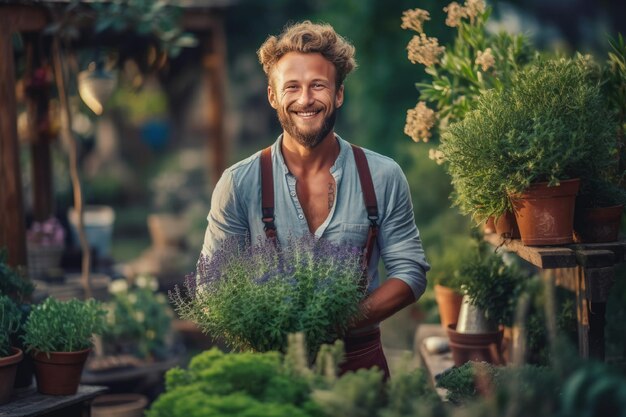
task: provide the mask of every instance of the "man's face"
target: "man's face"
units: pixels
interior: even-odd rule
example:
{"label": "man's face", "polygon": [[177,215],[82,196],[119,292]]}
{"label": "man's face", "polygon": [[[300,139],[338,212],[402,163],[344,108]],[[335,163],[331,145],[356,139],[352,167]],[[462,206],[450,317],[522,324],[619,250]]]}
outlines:
{"label": "man's face", "polygon": [[270,103],[277,111],[279,120],[285,132],[307,148],[314,148],[331,132],[334,126],[337,108],[343,104],[343,85],[337,90],[335,82],[335,66],[318,53],[305,53],[291,52],[286,54],[276,63],[270,75],[270,83],[268,87],[268,98]]}

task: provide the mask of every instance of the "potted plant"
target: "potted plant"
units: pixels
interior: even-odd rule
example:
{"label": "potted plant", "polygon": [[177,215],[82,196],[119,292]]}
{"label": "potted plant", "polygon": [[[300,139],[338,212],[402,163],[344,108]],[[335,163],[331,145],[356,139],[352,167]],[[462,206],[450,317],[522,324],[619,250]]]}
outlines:
{"label": "potted plant", "polygon": [[0,382],[0,404],[7,403],[12,394],[18,363],[23,359],[23,353],[21,349],[12,346],[11,341],[11,337],[19,328],[21,320],[21,312],[12,299],[5,295],[0,295]]}
{"label": "potted plant", "polygon": [[464,263],[459,272],[463,283],[462,288],[465,294],[457,323],[449,326],[447,330],[454,359],[456,365],[460,365],[469,360],[482,360],[497,364],[502,364],[501,347],[502,331],[498,325],[512,326],[516,303],[523,289],[523,285],[525,280],[523,274],[514,267],[506,265],[500,255],[493,253],[491,248],[484,242],[477,240],[470,256]]}
{"label": "potted plant", "polygon": [[171,323],[173,314],[165,295],[157,293],[158,285],[156,278],[148,275],[139,275],[130,284],[124,279],[113,280],[109,286],[112,299],[104,305],[107,312],[107,322],[103,335],[106,354],[129,354],[149,361],[162,359],[166,358],[171,349],[172,337]]}
{"label": "potted plant", "polygon": [[268,240],[260,240],[257,245],[244,244],[233,238],[226,241],[221,249],[214,254],[212,258],[201,257],[196,273],[187,277],[186,284],[182,290],[177,287],[171,294],[171,299],[182,318],[195,322],[200,328],[211,336],[223,338],[234,349],[261,351],[276,350],[284,351],[287,345],[287,334],[295,332],[304,332],[311,360],[321,344],[341,337],[359,313],[359,303],[365,295],[365,287],[362,283],[363,268],[359,248],[343,245],[337,245],[314,236],[306,235],[298,238],[292,237],[283,251]]}
{"label": "potted plant", "polygon": [[35,366],[35,373],[39,392],[51,395],[71,395],[77,391],[83,366],[91,350],[93,334],[101,334],[104,328],[104,318],[106,311],[101,308],[101,304],[94,300],[82,301],[75,299],[63,302],[50,297],[42,303],[34,307],[25,325],[24,342],[33,358]]}
{"label": "potted plant", "polygon": [[463,296],[461,288],[462,282],[459,271],[463,264],[465,259],[463,255],[467,247],[469,238],[462,236],[444,244],[444,248],[443,253],[430,253],[432,268],[429,273],[429,277],[434,283],[434,293],[438,308],[441,324],[444,329],[447,329],[449,325],[457,322],[458,317],[462,302]]}
{"label": "potted plant", "polygon": [[611,156],[615,146],[615,122],[609,115],[598,83],[593,81],[593,70],[590,58],[579,55],[574,59],[549,59],[537,57],[534,62],[515,74],[512,84],[505,90],[492,89],[482,94],[475,110],[467,113],[463,120],[451,125],[443,136],[442,149],[455,190],[455,201],[464,213],[473,215],[477,220],[485,220],[489,215],[500,216],[508,210],[514,212],[525,245],[552,245],[572,243],[573,205],[579,182],[579,175],[590,163],[602,170],[611,164]]}
{"label": "potted plant", "polygon": [[574,228],[576,242],[597,243],[616,241],[618,237],[621,216],[626,199],[626,191],[624,174],[626,165],[625,131],[626,125],[626,45],[621,33],[617,39],[609,39],[611,50],[607,61],[603,67],[597,67],[599,81],[609,109],[616,117],[617,123],[615,135],[617,144],[610,159],[611,163],[610,167],[600,167],[590,164],[580,173],[581,181],[581,189],[577,198]]}

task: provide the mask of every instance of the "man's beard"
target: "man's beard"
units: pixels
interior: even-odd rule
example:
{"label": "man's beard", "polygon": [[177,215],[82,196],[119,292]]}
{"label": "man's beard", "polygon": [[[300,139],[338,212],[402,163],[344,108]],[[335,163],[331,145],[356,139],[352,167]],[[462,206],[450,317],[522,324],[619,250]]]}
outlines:
{"label": "man's beard", "polygon": [[302,145],[307,148],[311,149],[315,147],[331,132],[334,127],[336,116],[336,108],[333,108],[332,112],[327,116],[325,117],[321,126],[318,130],[306,132],[301,131],[292,120],[289,113],[279,108],[277,111],[278,118],[281,125],[285,132],[298,141]]}

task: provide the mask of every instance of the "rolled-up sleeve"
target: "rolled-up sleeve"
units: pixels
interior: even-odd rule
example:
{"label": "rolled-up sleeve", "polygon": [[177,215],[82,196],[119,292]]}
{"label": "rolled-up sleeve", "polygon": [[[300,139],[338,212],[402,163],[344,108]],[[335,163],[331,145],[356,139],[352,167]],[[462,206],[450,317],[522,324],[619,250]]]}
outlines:
{"label": "rolled-up sleeve", "polygon": [[230,237],[240,237],[243,241],[250,231],[247,222],[247,217],[242,200],[238,197],[237,188],[233,178],[233,174],[231,170],[226,170],[218,182],[212,194],[210,211],[207,218],[208,222],[202,251],[202,255],[209,257],[213,254],[215,250],[220,248],[223,242]]}
{"label": "rolled-up sleeve", "polygon": [[430,268],[425,256],[419,232],[415,223],[412,202],[408,183],[404,174],[399,166],[395,164],[394,172],[389,178],[390,184],[385,188],[388,194],[386,200],[387,204],[384,210],[384,216],[381,220],[380,224],[379,243],[380,253],[386,268],[388,277],[399,279],[409,285],[417,299],[424,293],[426,286],[426,273]]}

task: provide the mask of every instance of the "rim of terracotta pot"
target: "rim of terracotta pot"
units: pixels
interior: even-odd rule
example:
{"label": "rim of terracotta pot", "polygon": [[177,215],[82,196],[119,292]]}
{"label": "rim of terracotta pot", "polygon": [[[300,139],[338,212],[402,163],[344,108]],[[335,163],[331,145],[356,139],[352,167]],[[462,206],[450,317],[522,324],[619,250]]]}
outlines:
{"label": "rim of terracotta pot", "polygon": [[456,331],[456,323],[448,325],[446,331],[451,342],[475,346],[475,345],[495,343],[500,343],[503,336],[503,329],[494,332],[480,333],[460,333]]}
{"label": "rim of terracotta pot", "polygon": [[91,348],[87,348],[82,350],[70,352],[49,352],[35,351],[31,352],[31,355],[35,361],[39,362],[55,364],[67,364],[81,362],[90,354]]}
{"label": "rim of terracotta pot", "polygon": [[[529,187],[526,190],[519,193],[510,194],[510,199],[535,199],[550,198],[569,195],[577,193],[580,185],[580,178],[573,178],[575,179],[560,180],[558,186],[548,186],[549,182],[541,182],[531,183]],[[543,189],[544,191],[540,197],[535,197],[534,192]]]}
{"label": "rim of terracotta pot", "polygon": [[23,356],[23,353],[21,349],[11,346],[12,352],[13,352],[10,356],[0,357],[0,367],[7,367],[18,363],[22,360]]}

